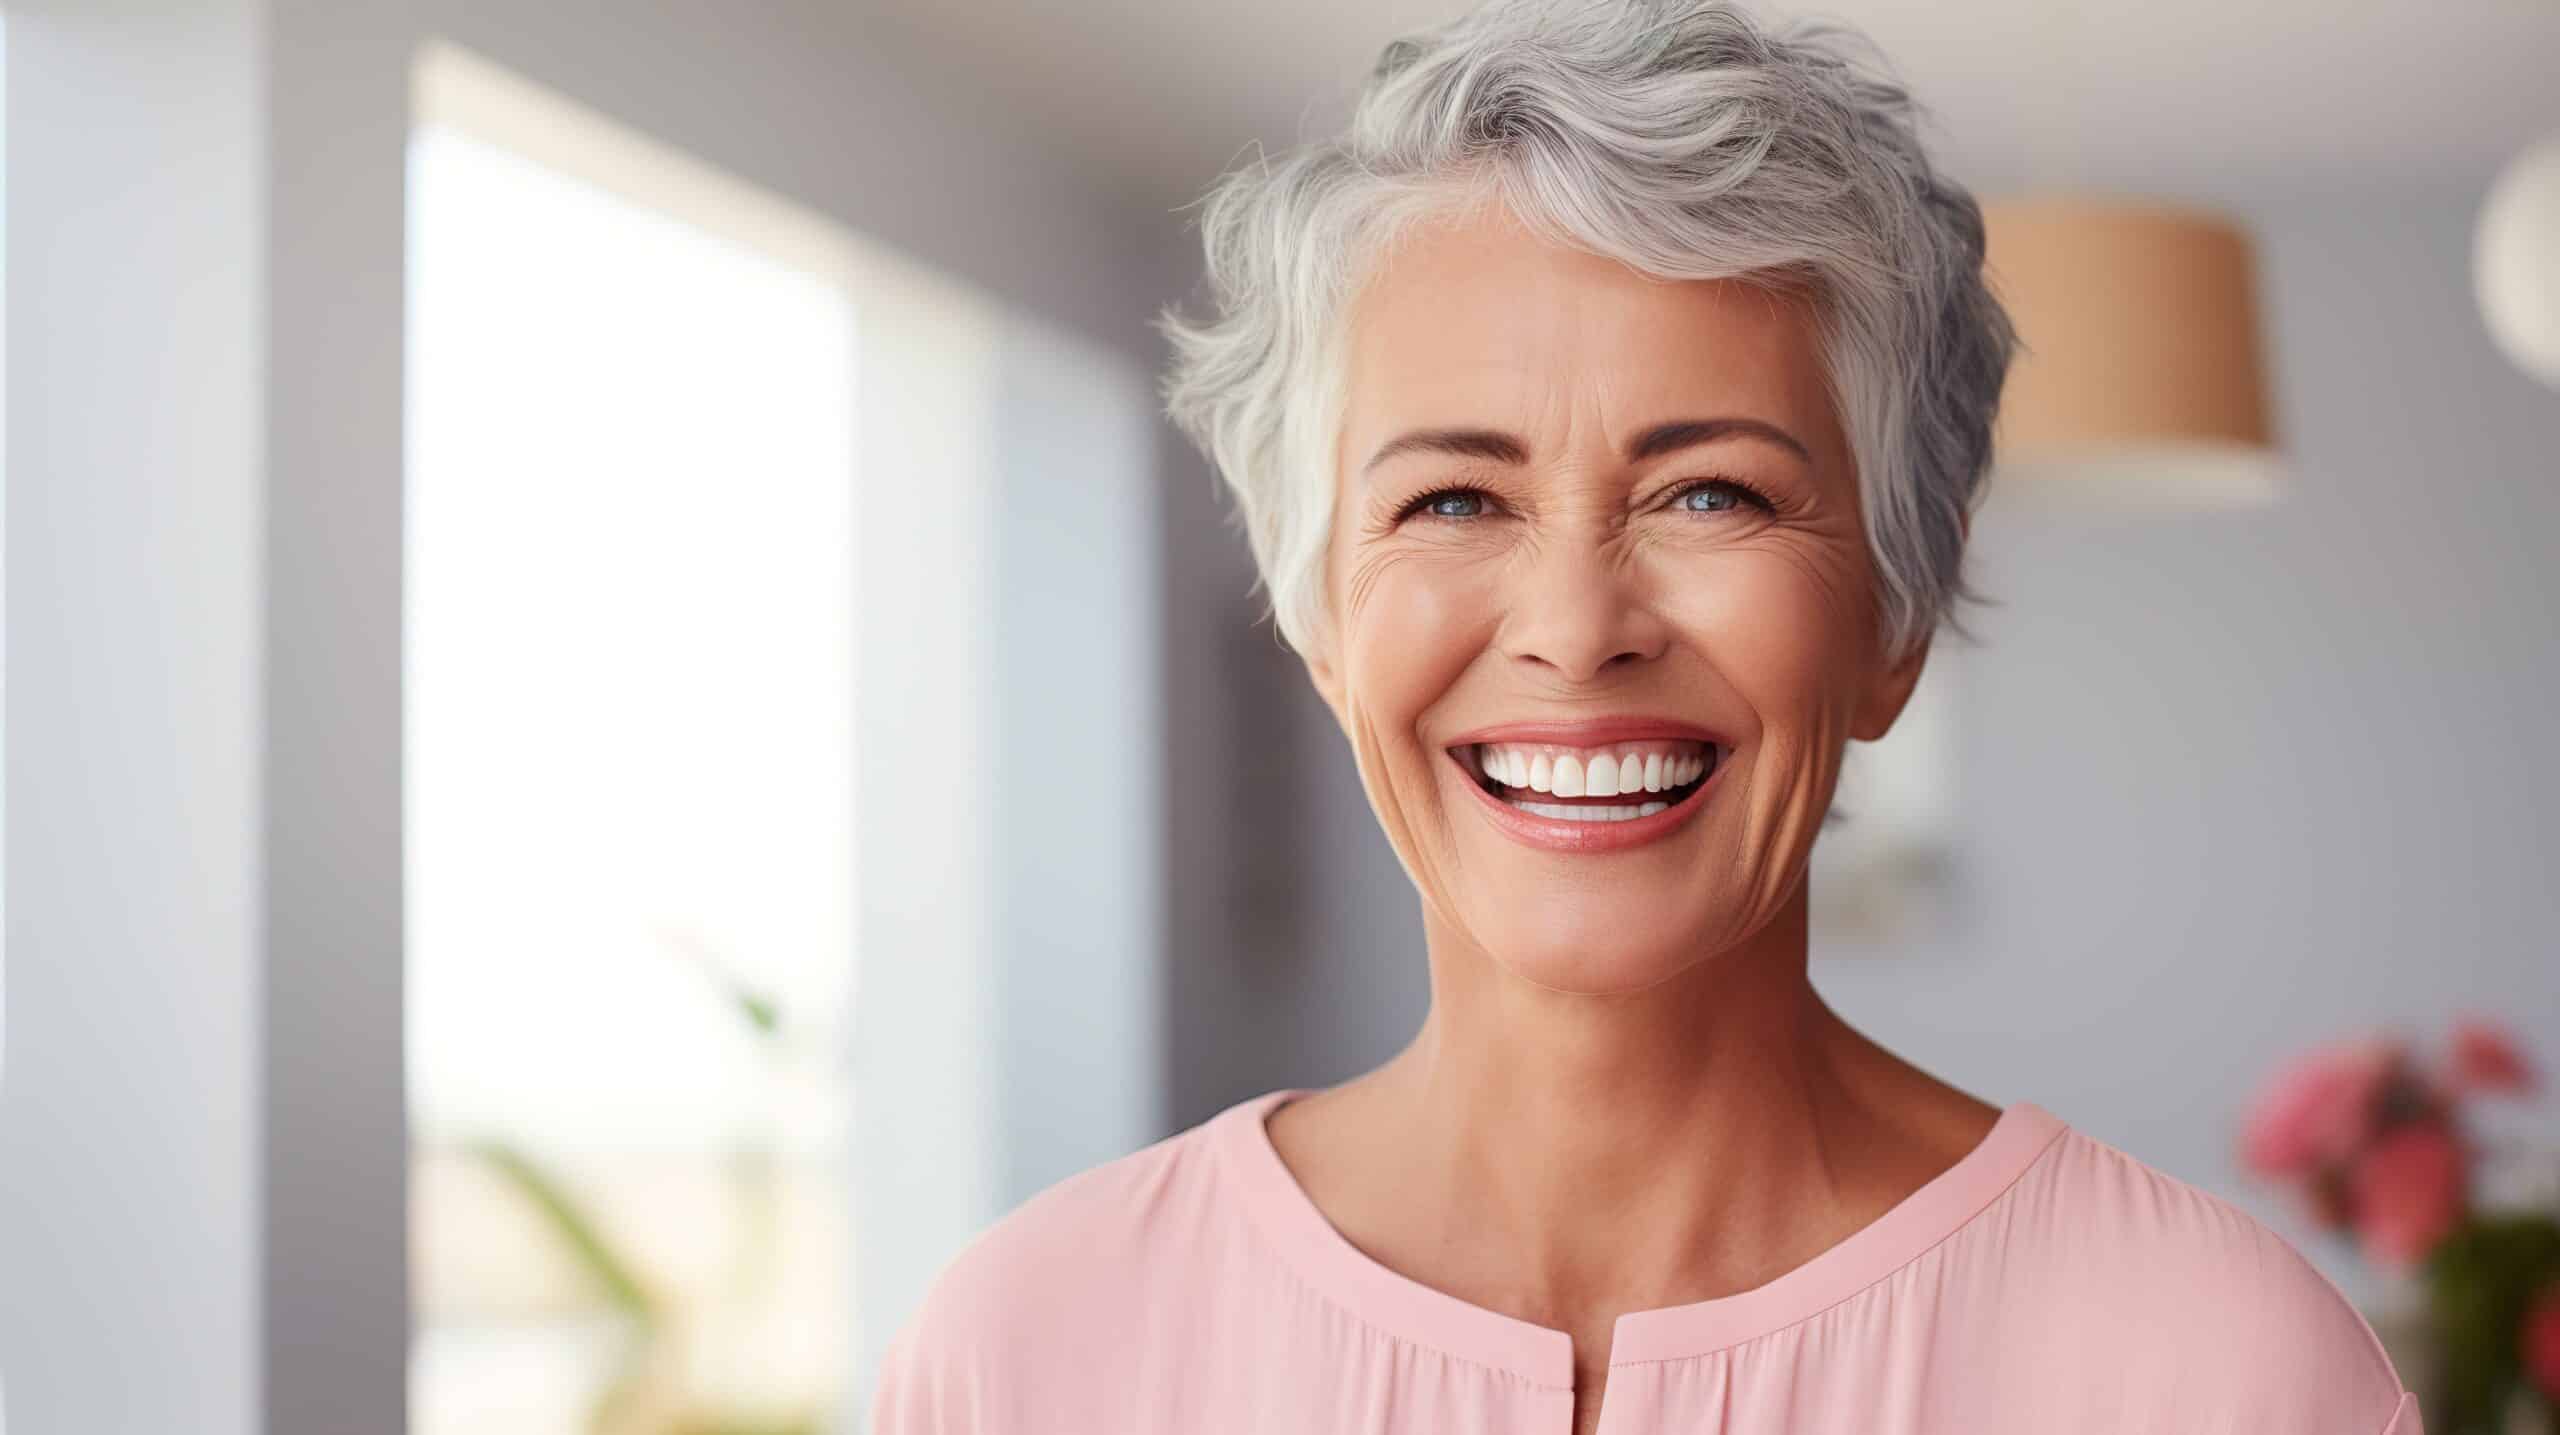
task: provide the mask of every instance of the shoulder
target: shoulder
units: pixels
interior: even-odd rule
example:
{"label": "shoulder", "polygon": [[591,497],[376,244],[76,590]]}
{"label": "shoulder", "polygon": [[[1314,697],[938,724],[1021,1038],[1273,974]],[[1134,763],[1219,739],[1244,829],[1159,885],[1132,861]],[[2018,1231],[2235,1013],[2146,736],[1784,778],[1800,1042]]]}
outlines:
{"label": "shoulder", "polygon": [[1050,1185],[981,1232],[945,1266],[885,1349],[874,1390],[872,1429],[882,1435],[941,1435],[1018,1426],[1015,1415],[1064,1391],[1090,1391],[1104,1386],[1110,1363],[1142,1347],[1135,1328],[1180,1306],[1183,1289],[1214,1264],[1232,1221],[1220,1219],[1212,1120]]}
{"label": "shoulder", "polygon": [[2008,1244],[2021,1255],[2018,1284],[2043,1287],[2034,1309],[2069,1312],[2066,1326],[2089,1337],[2078,1344],[2119,1371],[2132,1403],[2180,1402],[2178,1409],[2272,1435],[2319,1431],[2411,1434],[2415,1415],[2402,1425],[2404,1387],[2377,1335],[2335,1284],[2295,1247],[2236,1205],[2074,1129],[2066,1129],[2020,1182]]}
{"label": "shoulder", "polygon": [[1155,1264],[1166,1247],[1180,1239],[1205,1192],[1212,1155],[1203,1142],[1204,1125],[1065,1178],[1037,1193],[974,1237],[939,1274],[919,1310],[917,1324],[928,1331],[975,1332],[1032,1307],[1086,1300],[1094,1280],[1123,1281]]}

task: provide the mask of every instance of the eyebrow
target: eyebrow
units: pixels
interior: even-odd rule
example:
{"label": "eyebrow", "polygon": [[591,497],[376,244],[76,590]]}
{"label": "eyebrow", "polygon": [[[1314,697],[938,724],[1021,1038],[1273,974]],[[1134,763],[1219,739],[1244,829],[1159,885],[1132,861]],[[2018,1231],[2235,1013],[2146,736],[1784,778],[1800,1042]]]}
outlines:
{"label": "eyebrow", "polygon": [[[1670,421],[1645,429],[1627,444],[1626,461],[1640,462],[1671,452],[1731,437],[1756,437],[1778,444],[1809,464],[1813,461],[1807,446],[1780,427],[1758,419],[1736,416]],[[1365,475],[1390,459],[1410,453],[1424,452],[1483,459],[1514,466],[1528,463],[1528,447],[1514,435],[1495,430],[1470,428],[1412,430],[1387,441],[1369,459],[1362,470]]]}

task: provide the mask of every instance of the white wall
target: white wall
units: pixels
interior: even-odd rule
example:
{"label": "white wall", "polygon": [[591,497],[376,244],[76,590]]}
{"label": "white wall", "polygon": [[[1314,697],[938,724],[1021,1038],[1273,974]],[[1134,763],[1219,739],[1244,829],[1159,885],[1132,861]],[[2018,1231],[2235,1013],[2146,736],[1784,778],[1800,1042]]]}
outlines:
{"label": "white wall", "polygon": [[[2560,396],[2534,387],[2495,355],[2475,320],[2466,263],[2478,186],[2451,180],[2431,188],[2346,195],[2251,194],[2239,210],[2258,229],[2279,407],[2297,476],[2286,503],[2267,512],[2112,525],[1986,513],[1978,546],[1981,585],[2006,605],[1975,616],[1984,647],[1957,655],[1963,666],[1961,917],[1938,939],[1891,952],[1820,951],[1814,980],[1853,1023],[1986,1100],[2036,1100],[2091,1134],[2297,1230],[2229,1158],[2236,1109],[2274,1062],[2315,1041],[2370,1024],[2399,1024],[2432,1039],[2458,1009],[2503,1015],[2550,1060],[2560,1060],[2560,966],[2551,871],[2560,851],[2560,776],[2545,735],[2560,692]],[[1237,826],[1212,881],[1239,891],[1275,863],[1292,895],[1188,916],[1186,999],[1176,1013],[1176,1114],[1187,1122],[1261,1088],[1334,1081],[1384,1058],[1411,1032],[1425,1001],[1414,901],[1360,796],[1347,751],[1299,677],[1234,615],[1225,632],[1191,639],[1276,695],[1224,740],[1261,757],[1197,799],[1214,811],[1280,813],[1277,833]],[[1232,541],[1186,496],[1191,579],[1205,595],[1236,581]],[[2341,1248],[2302,1240],[2360,1298],[2379,1295]]]}
{"label": "white wall", "polygon": [[[419,41],[438,35],[983,288],[996,298],[1143,363],[1157,268],[1151,227],[955,74],[883,41],[831,0],[336,3],[332,0],[41,0],[9,7],[9,753],[9,1083],[0,1100],[0,1361],[17,1430],[397,1431],[405,1396],[405,1149],[401,1086],[399,732],[402,218],[409,64]],[[1118,894],[1143,962],[1154,903],[1142,886]],[[1118,1112],[1084,1139],[1105,1152],[1146,1119]],[[1142,535],[1149,520],[1113,492],[1096,509]],[[1143,566],[1112,574],[1102,593],[1153,587]],[[1133,877],[1115,847],[1096,856],[1110,880]],[[1003,1171],[1067,1159],[1054,1141]]]}
{"label": "white wall", "polygon": [[262,450],[262,21],[255,3],[83,0],[11,5],[8,18],[6,728],[7,1069],[0,1076],[0,1364],[12,1430],[247,1434],[259,1428],[258,1380],[260,499]]}
{"label": "white wall", "polygon": [[856,518],[863,535],[858,800],[861,969],[854,1007],[859,1409],[882,1350],[943,1265],[987,1224],[1048,1183],[1152,1141],[1162,1128],[1158,670],[1152,638],[1158,573],[1152,407],[1141,371],[1109,350],[912,279],[881,287],[861,306],[861,464],[876,480]]}
{"label": "white wall", "polygon": [[2038,1100],[2086,1131],[2272,1218],[2362,1299],[2382,1297],[2342,1247],[2308,1237],[2231,1160],[2237,1109],[2274,1064],[2311,1043],[2367,1026],[2395,1025],[2433,1041],[2462,1009],[2509,1019],[2548,1059],[2560,1058],[2560,963],[2550,876],[2560,845],[2560,771],[2547,756],[2547,716],[2560,702],[2560,395],[2536,387],[2496,356],[2478,323],[2467,272],[2475,187],[2444,186],[2357,196],[2257,196],[2243,210],[2257,230],[2292,493],[2275,510],[2118,527],[1996,511],[1985,518],[1982,581],[2006,605],[1981,617],[1982,650],[1960,655],[1966,899],[1975,915],[1934,953],[1829,959],[1817,975],[1845,1011],[1974,1091]]}
{"label": "white wall", "polygon": [[997,1195],[1004,1210],[1069,1174],[1157,1139],[1165,1122],[1161,797],[1182,784],[1166,767],[1156,628],[1162,566],[1153,388],[1146,369],[1042,326],[1010,325],[999,365],[995,519],[990,537],[999,575],[993,626],[998,700],[993,735],[996,948],[1002,959],[992,1035],[1001,1064],[1005,1162]]}

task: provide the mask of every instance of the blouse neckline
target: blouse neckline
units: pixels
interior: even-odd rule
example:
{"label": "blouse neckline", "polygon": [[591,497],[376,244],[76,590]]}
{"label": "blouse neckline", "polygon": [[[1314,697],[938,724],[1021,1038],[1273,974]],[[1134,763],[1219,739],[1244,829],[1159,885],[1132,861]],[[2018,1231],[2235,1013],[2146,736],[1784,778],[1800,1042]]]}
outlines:
{"label": "blouse neckline", "polygon": [[[2018,1179],[2066,1128],[2059,1118],[2031,1101],[2009,1104],[1972,1150],[1870,1223],[1797,1267],[1753,1289],[1704,1301],[1623,1313],[1613,1324],[1610,1368],[1706,1355],[1769,1334],[1814,1316],[1901,1269],[1964,1226]],[[1571,1334],[1481,1307],[1403,1275],[1367,1256],[1336,1230],[1301,1188],[1272,1143],[1265,1122],[1271,1111],[1308,1090],[1288,1087],[1239,1102],[1214,1120],[1212,1143],[1256,1223],[1303,1279],[1362,1319],[1397,1337],[1499,1370],[1540,1386],[1571,1390],[1574,1381]]]}

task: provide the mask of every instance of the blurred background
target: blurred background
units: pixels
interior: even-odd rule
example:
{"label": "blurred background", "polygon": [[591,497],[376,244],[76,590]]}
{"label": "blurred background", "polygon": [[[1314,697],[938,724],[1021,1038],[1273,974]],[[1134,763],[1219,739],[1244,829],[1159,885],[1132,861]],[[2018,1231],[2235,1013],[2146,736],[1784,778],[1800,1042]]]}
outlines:
{"label": "blurred background", "polygon": [[[1269,628],[1215,478],[1158,414],[1156,312],[1201,301],[1190,203],[1225,167],[1334,125],[1385,40],[1463,9],[1455,0],[1094,0],[1075,6],[887,0],[13,0],[0,6],[0,275],[5,275],[5,951],[0,951],[0,1427],[15,1432],[830,1432],[855,1430],[877,1352],[951,1253],[1029,1193],[1274,1087],[1329,1085],[1387,1057],[1423,1012],[1419,915],[1325,711]],[[2049,369],[1977,525],[1973,641],[1943,640],[1909,719],[1856,765],[1818,865],[1815,983],[1855,1026],[1986,1101],[2028,1101],[2275,1226],[2389,1331],[2423,1300],[2243,1155],[2251,1102],[2299,1051],[2488,1017],[2523,1050],[2560,1051],[2560,771],[2540,746],[2560,698],[2559,7],[2546,0],[2385,4],[1838,0],[1816,12],[1864,26],[1929,107],[1940,157],[1987,200]],[[2470,1124],[2506,1161],[2466,1201],[2552,1202],[2549,1109],[2509,1101]],[[2074,343],[2145,364],[2073,367]]]}

